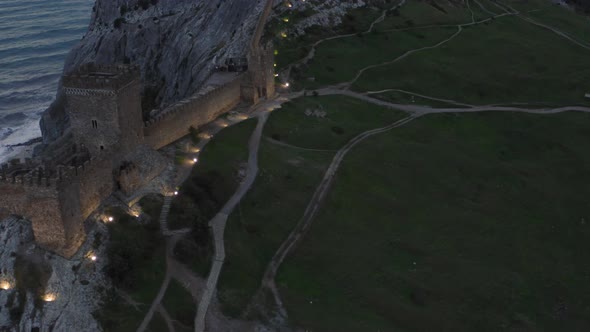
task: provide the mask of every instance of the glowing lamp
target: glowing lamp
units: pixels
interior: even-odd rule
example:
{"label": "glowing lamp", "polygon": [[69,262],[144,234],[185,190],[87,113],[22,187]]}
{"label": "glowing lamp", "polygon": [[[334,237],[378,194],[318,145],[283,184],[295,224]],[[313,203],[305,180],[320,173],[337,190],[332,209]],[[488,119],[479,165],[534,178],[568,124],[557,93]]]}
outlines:
{"label": "glowing lamp", "polygon": [[44,295],[43,294],[42,300],[46,302],[52,302],[56,300],[57,296],[57,294],[53,293],[48,293]]}
{"label": "glowing lamp", "polygon": [[2,280],[1,282],[0,280],[0,289],[7,290],[11,289],[12,287],[11,283],[10,282],[6,280]]}

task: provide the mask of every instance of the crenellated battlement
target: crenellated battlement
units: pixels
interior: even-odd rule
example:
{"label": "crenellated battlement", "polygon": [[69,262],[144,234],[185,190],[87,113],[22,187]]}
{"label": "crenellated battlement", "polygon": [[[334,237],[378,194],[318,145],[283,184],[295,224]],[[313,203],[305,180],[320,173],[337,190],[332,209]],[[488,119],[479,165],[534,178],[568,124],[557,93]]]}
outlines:
{"label": "crenellated battlement", "polygon": [[0,166],[0,207],[14,214],[25,216],[32,221],[36,240],[40,245],[70,258],[80,244],[76,241],[84,235],[83,223],[116,189],[129,196],[160,173],[166,166],[166,160],[154,151],[174,142],[188,134],[191,127],[199,128],[234,108],[242,101],[257,103],[259,99],[274,95],[273,47],[267,46],[244,58],[228,58],[225,64],[225,69],[210,76],[204,88],[192,96],[159,111],[147,122],[142,123],[140,73],[139,66],[86,64],[63,77],[63,89],[66,95],[65,107],[70,120],[69,133],[40,160],[14,160]]}
{"label": "crenellated battlement", "polygon": [[30,172],[32,173],[23,174],[12,176],[6,176],[0,173],[0,185],[13,185],[33,187],[56,187],[57,183],[57,179],[54,177],[46,175],[36,172]]}
{"label": "crenellated battlement", "polygon": [[75,71],[68,74],[63,77],[63,85],[66,95],[105,95],[114,96],[120,90],[135,80],[140,80],[140,71],[138,66],[134,65],[124,65],[118,64],[108,65],[89,63],[79,67]]}
{"label": "crenellated battlement", "polygon": [[48,166],[41,163],[35,163],[29,158],[23,160],[15,159],[8,163],[4,163],[0,164],[0,183],[9,184],[35,186],[53,186],[78,180],[82,177],[86,176],[85,171],[98,162],[103,162],[110,159],[114,151],[106,150],[97,156],[84,161],[81,165],[75,166],[67,166],[62,164],[55,167]]}
{"label": "crenellated battlement", "polygon": [[190,112],[198,109],[199,105],[205,104],[218,99],[225,95],[226,91],[231,88],[238,89],[243,78],[243,74],[239,74],[232,80],[223,84],[216,86],[211,89],[202,90],[190,97],[176,103],[166,108],[149,120],[144,122],[144,127],[148,128],[156,125],[160,122],[177,113]]}

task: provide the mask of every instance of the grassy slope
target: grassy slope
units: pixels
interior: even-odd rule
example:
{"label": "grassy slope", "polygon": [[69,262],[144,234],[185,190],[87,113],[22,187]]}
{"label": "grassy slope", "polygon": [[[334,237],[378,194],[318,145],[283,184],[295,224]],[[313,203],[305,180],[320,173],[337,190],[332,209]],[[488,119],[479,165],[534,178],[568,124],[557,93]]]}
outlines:
{"label": "grassy slope", "polygon": [[173,321],[176,321],[185,327],[192,328],[194,324],[194,315],[197,306],[192,297],[189,291],[184,288],[175,280],[172,280],[167,290],[162,303]]}
{"label": "grassy slope", "polygon": [[503,17],[488,25],[481,25],[464,30],[457,38],[439,48],[416,54],[392,65],[378,68],[367,71],[356,84],[355,90],[377,90],[387,88],[398,88],[433,96],[480,104],[506,102],[540,102],[562,104],[588,104],[583,96],[590,88],[590,61],[589,52],[564,40],[552,33],[513,17]]}
{"label": "grassy slope", "polygon": [[[114,289],[108,290],[106,298],[101,299],[103,303],[102,308],[95,313],[98,320],[106,331],[128,331],[135,330],[140,324],[148,310],[151,303],[155,297],[164,277],[165,255],[165,245],[163,240],[159,235],[159,229],[156,221],[162,208],[163,200],[161,195],[150,195],[141,199],[139,203],[143,211],[151,220],[150,224],[144,225],[138,224],[134,217],[127,215],[119,209],[110,209],[111,213],[115,218],[115,223],[109,224],[110,241],[109,246],[109,254],[113,255],[119,253],[117,260],[130,254],[143,256],[139,259],[134,258],[131,270],[125,273],[128,286],[119,285],[118,287],[135,301],[141,304],[138,310],[130,305],[117,294]],[[117,250],[125,250],[125,254]],[[128,248],[137,248],[132,251]],[[128,244],[122,247],[122,243]]]}
{"label": "grassy slope", "polygon": [[[301,217],[309,199],[324,173],[335,151],[309,151],[276,145],[263,138],[259,155],[260,172],[254,186],[230,218],[225,232],[226,260],[221,276],[218,291],[223,310],[233,316],[239,315],[260,284],[263,272],[272,256]],[[285,142],[301,147],[323,149],[337,149],[352,137],[365,130],[389,124],[402,117],[402,113],[377,107],[345,97],[309,97],[301,98],[279,110],[273,112],[265,128],[264,135],[268,137],[278,133]],[[329,115],[322,119],[305,116],[303,113],[307,107],[322,105]],[[331,130],[331,126],[341,126],[344,130],[344,134],[338,135]]]}
{"label": "grassy slope", "polygon": [[[384,21],[375,26],[380,31],[418,26],[453,24],[467,23],[471,21],[471,13],[464,7],[452,6],[444,2],[437,8],[423,1],[407,0],[405,4],[398,10],[399,16],[392,12],[388,15]],[[479,9],[479,7],[472,5],[473,9]]]}
{"label": "grassy slope", "polygon": [[[235,178],[239,165],[247,161],[248,153],[248,139],[256,124],[255,120],[248,120],[223,130],[208,143],[200,154],[199,163],[193,168],[189,177],[181,187],[179,196],[173,200],[169,218],[169,228],[176,229],[191,226],[197,216],[191,215],[186,216],[184,212],[191,207],[196,207],[200,212],[198,217],[206,222],[217,213],[218,208],[225,203],[237,188],[239,184]],[[200,197],[195,197],[194,187],[201,187],[208,199],[217,202],[216,206],[203,206],[200,202]]]}
{"label": "grassy slope", "polygon": [[590,326],[590,290],[588,282],[590,268],[584,255],[590,248],[590,211],[585,199],[590,193],[587,146],[590,137],[589,116],[581,114],[564,114],[543,117],[519,114],[489,114],[437,115],[424,118],[382,136],[372,138],[356,148],[345,160],[326,205],[294,257],[281,268],[278,279],[292,322],[308,329],[348,331],[400,329],[414,331],[495,331],[507,328],[526,330],[587,330]]}
{"label": "grassy slope", "polygon": [[314,77],[316,81],[312,82],[306,80],[300,83],[305,87],[311,89],[323,86],[352,80],[360,69],[373,64],[389,61],[401,55],[408,50],[425,46],[433,45],[447,38],[457,31],[453,28],[431,28],[433,29],[414,30],[398,32],[387,32],[371,33],[365,35],[327,41],[321,44],[318,48],[314,58],[309,65],[309,69],[305,73],[305,77]]}
{"label": "grassy slope", "polygon": [[210,269],[213,250],[212,237],[206,234],[209,230],[208,223],[232,195],[239,185],[236,175],[241,164],[246,162],[248,158],[248,140],[256,125],[256,120],[247,120],[222,131],[209,142],[200,154],[198,164],[194,166],[189,177],[180,188],[180,195],[173,200],[168,220],[171,229],[191,227],[192,232],[184,236],[178,243],[174,250],[175,256],[179,261],[185,264],[200,276],[206,277]]}
{"label": "grassy slope", "polygon": [[[342,24],[332,29],[326,29],[325,27],[315,26],[309,28],[304,35],[296,37],[289,37],[288,39],[278,38],[276,42],[276,46],[280,55],[276,60],[279,69],[283,68],[294,62],[299,60],[305,57],[311,46],[318,40],[325,38],[343,34],[351,34],[367,31],[373,21],[381,15],[381,11],[370,8],[359,8],[350,11],[348,16],[344,18]],[[290,22],[284,22],[281,20],[275,20],[270,28],[277,37],[281,32],[304,17],[303,14],[309,14],[305,12],[296,16],[284,14],[280,19],[288,18]]]}
{"label": "grassy slope", "polygon": [[168,331],[168,328],[165,320],[159,312],[155,312],[153,316],[152,320],[147,328],[147,332],[159,332]]}
{"label": "grassy slope", "polygon": [[[534,19],[539,22],[558,29],[580,41],[590,44],[590,18],[582,15],[573,15],[571,11],[560,6],[553,5],[548,1],[537,1],[533,1],[529,8],[540,9],[538,10],[530,11],[526,10],[523,14]],[[518,3],[513,3],[514,7],[518,8]]]}
{"label": "grassy slope", "polygon": [[[387,109],[348,97],[340,96],[324,96],[320,97],[305,97],[286,104],[271,116],[266,125],[264,133],[267,137],[279,138],[283,142],[300,147],[310,149],[328,149],[337,150],[355,136],[361,132],[387,124],[392,123],[405,115],[401,112]],[[306,110],[314,111],[318,110],[327,112],[324,118],[304,115]],[[343,130],[340,135],[332,129],[337,127]]]}
{"label": "grassy slope", "polygon": [[316,183],[320,180],[333,153],[303,151],[277,146],[268,142],[262,142],[259,157],[260,173],[254,186],[229,219],[225,232],[226,259],[218,286],[218,295],[224,312],[232,316],[238,316],[247,304],[260,284],[264,269],[281,243],[301,217],[309,196],[312,194]]}
{"label": "grassy slope", "polygon": [[396,91],[388,91],[377,94],[372,94],[372,97],[382,100],[394,103],[405,104],[410,104],[414,103],[420,105],[428,105],[434,107],[465,107],[463,106],[459,106],[455,104],[441,101],[433,100],[409,94]]}
{"label": "grassy slope", "polygon": [[138,277],[136,281],[137,289],[130,291],[126,291],[134,300],[142,304],[139,311],[119,297],[114,295],[104,303],[104,307],[97,313],[98,319],[105,331],[114,332],[123,332],[136,330],[140,325],[148,310],[151,303],[156,296],[164,276],[165,256],[164,246],[153,253],[152,258],[149,263],[136,270]]}

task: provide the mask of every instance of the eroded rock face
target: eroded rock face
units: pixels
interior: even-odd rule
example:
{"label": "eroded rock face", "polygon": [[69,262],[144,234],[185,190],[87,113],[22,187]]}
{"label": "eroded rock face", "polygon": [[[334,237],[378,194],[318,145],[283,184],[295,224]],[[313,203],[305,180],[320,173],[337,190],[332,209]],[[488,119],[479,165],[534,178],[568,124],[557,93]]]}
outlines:
{"label": "eroded rock face", "polygon": [[[105,241],[94,240],[97,236],[106,240],[106,229],[98,229],[90,233],[86,242],[75,256],[70,261],[35,246],[31,223],[23,219],[10,217],[0,222],[0,331],[31,331],[37,328],[41,331],[97,331],[101,330],[92,313],[99,308],[102,290],[109,287],[109,283],[102,272],[104,261]],[[91,259],[92,255],[97,257],[96,262]],[[37,288],[38,283],[44,286]]]}
{"label": "eroded rock face", "polygon": [[[102,63],[132,63],[140,66],[145,87],[146,100],[149,107],[161,107],[193,94],[208,77],[216,65],[228,56],[244,56],[249,42],[264,4],[264,0],[97,0],[94,7],[89,30],[77,46],[72,49],[65,63],[64,71],[68,72],[81,64],[89,62]],[[45,143],[52,141],[61,135],[67,126],[67,120],[63,108],[63,104],[58,96],[57,101],[45,112],[41,121],[41,127]]]}
{"label": "eroded rock face", "polygon": [[307,2],[297,1],[292,1],[292,7],[282,6],[278,8],[278,12],[283,14],[289,11],[307,11],[310,15],[305,18],[300,20],[295,24],[290,26],[288,30],[290,34],[297,35],[304,35],[306,29],[314,26],[333,27],[342,23],[342,18],[349,10],[362,7],[369,6],[380,1],[378,0],[312,0]]}

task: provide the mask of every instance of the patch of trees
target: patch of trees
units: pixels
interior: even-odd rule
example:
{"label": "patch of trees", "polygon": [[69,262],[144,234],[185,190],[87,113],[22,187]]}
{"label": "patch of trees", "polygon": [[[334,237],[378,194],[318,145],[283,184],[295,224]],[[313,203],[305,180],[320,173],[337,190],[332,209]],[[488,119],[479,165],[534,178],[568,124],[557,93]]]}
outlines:
{"label": "patch of trees", "polygon": [[110,241],[108,246],[107,253],[109,259],[109,263],[105,268],[105,272],[111,279],[115,287],[127,290],[132,290],[135,286],[142,266],[148,264],[153,258],[158,248],[162,245],[163,241],[159,232],[159,226],[157,218],[153,218],[148,224],[142,224],[138,222],[136,218],[125,213],[121,209],[116,209],[108,212],[115,217],[116,222],[109,224]]}
{"label": "patch of trees", "polygon": [[[51,266],[45,262],[42,255],[27,255],[17,254],[14,263],[14,271],[16,282],[17,292],[12,295],[8,300],[7,306],[10,307],[9,314],[12,322],[17,322],[21,319],[27,299],[27,292],[33,295],[35,308],[40,309],[43,305],[42,295],[46,292],[47,284],[52,273]],[[18,302],[14,307],[14,301],[18,298]]]}
{"label": "patch of trees", "polygon": [[189,235],[183,239],[175,250],[175,255],[179,261],[188,264],[195,261],[195,254],[199,260],[205,260],[212,252],[212,244],[208,222],[216,215],[231,195],[233,190],[232,180],[224,178],[218,171],[210,171],[203,173],[193,173],[190,178],[180,189],[180,195],[172,202],[169,216],[169,220],[174,222],[176,228],[190,227],[191,231]]}

